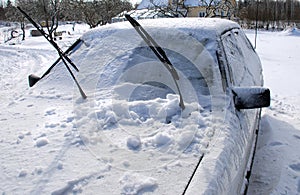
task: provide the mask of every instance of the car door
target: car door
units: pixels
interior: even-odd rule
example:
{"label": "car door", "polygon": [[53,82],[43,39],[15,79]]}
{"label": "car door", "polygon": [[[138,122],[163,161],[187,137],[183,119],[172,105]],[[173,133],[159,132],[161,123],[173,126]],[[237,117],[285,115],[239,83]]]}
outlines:
{"label": "car door", "polygon": [[[244,33],[239,29],[233,29],[228,31],[221,36],[221,49],[219,52],[219,56],[221,56],[223,60],[219,60],[221,63],[220,67],[222,72],[224,81],[222,82],[226,84],[227,90],[232,97],[233,98],[232,94],[230,94],[231,90],[230,89],[234,87],[244,87],[261,86],[263,85],[261,64],[258,56],[254,50],[251,44]],[[240,128],[237,133],[241,136],[242,141],[244,145],[243,157],[245,161],[242,166],[246,170],[248,161],[252,153],[252,146],[256,136],[256,131],[258,127],[258,122],[260,114],[260,109],[240,110],[234,108],[232,109],[238,119]]]}
{"label": "car door", "polygon": [[[229,87],[243,87],[262,86],[263,84],[261,63],[258,56],[244,33],[239,29],[234,29],[222,35],[222,42],[227,64],[224,69],[227,69],[227,78]],[[260,110],[256,109],[252,110],[241,110],[236,112],[242,114],[246,119],[247,125],[249,129],[254,129],[257,124],[255,122],[257,115],[259,111]]]}

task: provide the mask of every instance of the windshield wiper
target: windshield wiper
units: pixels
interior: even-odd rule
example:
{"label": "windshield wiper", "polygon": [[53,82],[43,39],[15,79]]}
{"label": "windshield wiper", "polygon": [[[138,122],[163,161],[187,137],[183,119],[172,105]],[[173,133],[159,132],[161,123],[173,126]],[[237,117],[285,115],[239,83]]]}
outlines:
{"label": "windshield wiper", "polygon": [[[70,50],[68,50],[65,52],[63,52],[53,39],[50,36],[50,35],[45,32],[42,27],[35,22],[28,14],[19,7],[17,5],[17,9],[26,17],[28,21],[30,21],[33,25],[44,37],[57,51],[59,55],[59,58],[50,68],[42,77],[50,72],[50,71],[60,60],[61,59],[74,81],[78,88],[81,95],[83,99],[86,99],[87,97],[76,78],[72,71],[68,65],[67,62],[78,72],[79,72],[79,70],[76,66],[70,59],[67,55]],[[29,83],[30,87],[32,86],[42,78],[32,75],[30,75],[29,78]],[[72,49],[80,42],[76,41],[74,47],[72,45],[71,48]]]}
{"label": "windshield wiper", "polygon": [[185,108],[181,92],[180,91],[179,86],[177,82],[178,79],[179,81],[179,76],[176,70],[168,58],[165,52],[164,51],[154,40],[145,30],[136,20],[129,15],[127,14],[125,14],[125,18],[129,21],[134,28],[147,44],[149,47],[163,64],[166,68],[171,74],[174,81],[180,97],[180,106],[182,109],[183,110]]}

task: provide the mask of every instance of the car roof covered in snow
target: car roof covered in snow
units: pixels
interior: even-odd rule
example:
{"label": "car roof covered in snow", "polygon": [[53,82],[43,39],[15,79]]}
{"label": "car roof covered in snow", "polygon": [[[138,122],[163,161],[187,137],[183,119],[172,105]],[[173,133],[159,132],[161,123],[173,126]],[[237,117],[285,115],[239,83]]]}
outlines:
{"label": "car roof covered in snow", "polygon": [[[238,24],[232,21],[224,19],[216,18],[161,18],[157,19],[153,19],[137,20],[145,29],[155,29],[157,28],[162,29],[166,28],[167,29],[175,29],[184,31],[188,32],[192,32],[196,34],[200,34],[202,38],[216,39],[218,36],[227,31],[234,28],[240,28]],[[102,26],[86,33],[85,36],[88,36],[97,34],[107,30],[114,30],[121,29],[119,30],[131,29],[133,28],[129,22],[126,21],[124,22],[115,23],[103,26]],[[98,33],[94,31],[99,31]]]}

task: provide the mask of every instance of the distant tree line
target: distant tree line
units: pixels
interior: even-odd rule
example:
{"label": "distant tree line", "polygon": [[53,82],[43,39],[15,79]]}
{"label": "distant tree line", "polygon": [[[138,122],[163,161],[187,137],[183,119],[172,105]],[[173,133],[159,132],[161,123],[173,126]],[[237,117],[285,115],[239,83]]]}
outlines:
{"label": "distant tree line", "polygon": [[[288,25],[296,23],[300,23],[300,0],[238,0],[234,1],[228,0],[207,0],[205,1],[199,1],[204,8],[205,6],[205,17],[220,17],[230,19],[235,19],[246,27],[251,28],[256,26],[256,20],[259,25],[258,27],[267,29],[272,28],[284,28]],[[185,1],[181,0],[173,0],[172,3],[167,6],[156,6],[153,0],[152,3],[156,10],[162,14],[168,17],[188,17],[188,13],[192,7],[185,6]],[[225,15],[219,14],[223,12],[227,14]]]}
{"label": "distant tree line", "polygon": [[300,1],[296,0],[254,0],[244,0],[238,2],[237,13],[238,18],[247,23],[248,28],[249,27],[253,26],[256,20],[258,21],[259,27],[268,29],[271,28],[285,28],[286,25],[290,25],[294,23],[300,23]]}
{"label": "distant tree line", "polygon": [[[87,23],[91,28],[111,22],[111,18],[126,10],[130,10],[134,9],[128,0],[16,0],[14,4],[12,4],[11,0],[7,0],[4,6],[0,0],[0,20],[19,22],[23,25],[26,21],[23,16],[21,16],[15,6],[19,6],[37,21],[41,24],[44,23],[54,25],[49,27],[49,31],[55,31],[58,21],[81,21]],[[282,28],[295,22],[300,23],[300,0],[241,0],[237,1],[237,5],[227,5],[226,2],[231,2],[228,0],[211,0],[207,2],[219,2],[219,4],[207,5],[207,16],[211,17],[215,11],[221,7],[220,2],[225,2],[225,8],[230,7],[231,11],[240,22],[248,27],[253,27],[257,19],[259,27],[270,28]],[[162,13],[167,12],[172,14],[169,16],[180,17],[186,17],[189,8],[182,4],[183,1],[176,0],[176,6],[167,7],[167,9],[160,9]]]}

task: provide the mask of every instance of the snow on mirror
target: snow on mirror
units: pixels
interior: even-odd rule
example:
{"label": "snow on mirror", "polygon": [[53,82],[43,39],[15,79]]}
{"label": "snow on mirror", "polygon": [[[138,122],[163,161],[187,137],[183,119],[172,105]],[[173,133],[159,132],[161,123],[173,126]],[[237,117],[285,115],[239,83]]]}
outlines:
{"label": "snow on mirror", "polygon": [[[78,62],[81,72],[79,76],[80,83],[89,95],[87,100],[77,99],[74,104],[75,113],[77,117],[76,127],[84,143],[95,156],[103,163],[122,170],[158,170],[155,174],[163,178],[159,170],[168,167],[178,166],[184,169],[190,167],[187,172],[181,172],[182,176],[188,178],[192,171],[191,167],[195,166],[198,160],[203,154],[214,131],[210,124],[214,107],[214,94],[220,94],[222,90],[221,78],[215,65],[216,59],[204,47],[200,41],[201,37],[196,39],[183,30],[179,31],[147,27],[147,30],[159,45],[163,48],[179,75],[179,85],[185,105],[185,110],[180,109],[178,92],[170,73],[162,64],[132,28],[117,29],[111,30],[108,26],[108,30],[92,31],[83,37],[84,43],[74,55],[74,59]],[[216,43],[205,40],[215,48]]]}

